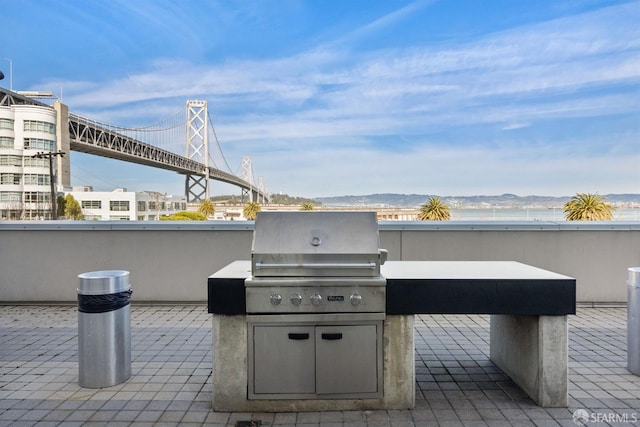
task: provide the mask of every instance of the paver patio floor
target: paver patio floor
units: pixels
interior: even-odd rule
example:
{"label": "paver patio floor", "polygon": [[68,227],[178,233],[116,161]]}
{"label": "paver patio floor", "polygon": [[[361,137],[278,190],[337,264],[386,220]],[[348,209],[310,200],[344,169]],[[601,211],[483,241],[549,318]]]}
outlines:
{"label": "paver patio floor", "polygon": [[211,411],[211,316],[204,305],[132,305],[131,317],[132,343],[132,377],[124,383],[101,389],[82,388],[78,385],[77,344],[77,311],[75,306],[0,306],[0,426],[145,425],[169,426],[186,425],[235,426],[238,421],[260,420],[263,426],[555,426],[581,426],[579,415],[586,416],[586,425],[640,425],[640,377],[630,374],[626,368],[626,307],[579,308],[577,316],[569,316],[569,380],[570,408],[542,408],[537,406],[489,360],[489,316],[473,315],[421,315],[416,317],[416,407],[410,410],[388,411],[348,411],[281,413],[227,413]]}

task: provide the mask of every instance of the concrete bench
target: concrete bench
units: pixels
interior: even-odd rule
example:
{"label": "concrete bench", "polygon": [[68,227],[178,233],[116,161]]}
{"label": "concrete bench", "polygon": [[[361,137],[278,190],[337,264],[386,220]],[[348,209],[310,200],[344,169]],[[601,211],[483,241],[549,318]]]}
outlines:
{"label": "concrete bench", "polygon": [[[516,262],[504,261],[443,261],[388,261],[382,268],[382,274],[387,278],[386,299],[384,382],[384,398],[360,403],[368,409],[400,409],[413,407],[415,403],[414,318],[415,314],[490,314],[490,359],[541,407],[568,407],[568,339],[567,316],[576,312],[576,280],[572,278]],[[250,274],[250,261],[236,261],[213,275],[208,279],[208,309],[214,316],[213,322],[214,378],[213,405],[215,410],[318,410],[323,407],[332,410],[353,409],[354,401],[248,402],[246,396],[246,358],[239,358],[238,354],[246,354],[246,343],[237,337],[246,336],[244,279]],[[232,349],[227,341],[236,338]]]}
{"label": "concrete bench", "polygon": [[457,262],[398,261],[383,265],[383,273],[387,279],[387,313],[401,315],[424,314],[490,314],[490,359],[539,405],[545,407],[568,407],[568,340],[567,315],[576,313],[576,281],[572,278],[516,262],[489,261]]}

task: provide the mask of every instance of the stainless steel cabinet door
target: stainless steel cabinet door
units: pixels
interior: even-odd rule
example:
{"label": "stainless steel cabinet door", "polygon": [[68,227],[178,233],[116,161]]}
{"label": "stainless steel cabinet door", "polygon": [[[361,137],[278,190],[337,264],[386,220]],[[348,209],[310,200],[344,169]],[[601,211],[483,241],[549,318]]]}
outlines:
{"label": "stainless steel cabinet door", "polygon": [[254,343],[254,393],[258,394],[301,393],[315,393],[315,355],[314,326],[254,326],[253,335]]}
{"label": "stainless steel cabinet door", "polygon": [[355,325],[351,326],[317,326],[316,331],[316,394],[357,393],[374,393],[378,391],[378,384],[377,371],[378,361],[376,325]]}

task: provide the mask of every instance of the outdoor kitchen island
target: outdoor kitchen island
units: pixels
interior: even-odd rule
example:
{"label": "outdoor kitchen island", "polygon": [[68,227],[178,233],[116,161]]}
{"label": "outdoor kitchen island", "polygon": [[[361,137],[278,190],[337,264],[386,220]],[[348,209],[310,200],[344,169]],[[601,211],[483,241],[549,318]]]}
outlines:
{"label": "outdoor kitchen island", "polygon": [[568,342],[567,315],[575,314],[576,304],[575,279],[517,262],[504,261],[387,261],[381,268],[381,273],[386,279],[386,308],[383,327],[383,364],[382,397],[357,398],[271,399],[250,399],[248,392],[248,330],[245,283],[252,271],[251,261],[235,261],[208,278],[208,311],[213,314],[213,409],[219,411],[302,411],[368,409],[410,409],[415,405],[414,314],[490,314],[490,359],[539,405],[545,407],[568,407]]}

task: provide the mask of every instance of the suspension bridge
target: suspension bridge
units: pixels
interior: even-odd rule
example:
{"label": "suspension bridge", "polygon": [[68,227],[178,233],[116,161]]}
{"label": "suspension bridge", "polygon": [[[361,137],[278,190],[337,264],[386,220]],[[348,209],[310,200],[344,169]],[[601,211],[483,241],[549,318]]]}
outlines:
{"label": "suspension bridge", "polygon": [[234,173],[225,158],[214,130],[206,101],[190,100],[186,102],[186,108],[158,122],[148,126],[131,128],[117,126],[101,122],[68,112],[67,106],[56,101],[53,107],[27,96],[0,88],[0,106],[23,105],[34,105],[56,109],[57,116],[58,137],[57,148],[62,150],[66,149],[172,171],[185,175],[185,193],[187,200],[197,202],[210,197],[210,181],[214,180],[238,186],[249,200],[268,202],[268,195],[261,176],[255,181],[251,160],[248,156],[243,157],[239,168]]}

